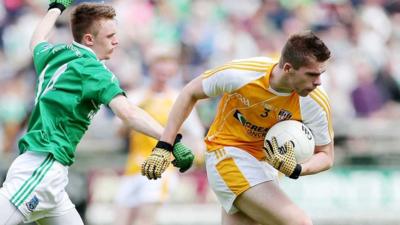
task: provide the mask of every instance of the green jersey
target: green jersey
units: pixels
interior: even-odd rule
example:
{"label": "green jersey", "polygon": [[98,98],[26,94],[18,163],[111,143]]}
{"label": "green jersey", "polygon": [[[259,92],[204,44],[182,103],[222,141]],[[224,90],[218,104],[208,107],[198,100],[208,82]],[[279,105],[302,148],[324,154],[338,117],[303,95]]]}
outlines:
{"label": "green jersey", "polygon": [[34,50],[33,56],[36,73],[39,75],[36,90],[35,105],[31,114],[28,126],[27,133],[19,140],[19,147],[21,154],[26,151],[49,152],[54,155],[55,159],[64,165],[71,165],[74,161],[74,154],[77,145],[86,131],[93,117],[99,109],[101,104],[108,105],[113,98],[120,94],[124,94],[124,91],[120,88],[118,80],[111,71],[108,70],[102,62],[98,60],[94,52],[89,48],[77,43],[69,44],[52,45],[46,42],[37,45]]}

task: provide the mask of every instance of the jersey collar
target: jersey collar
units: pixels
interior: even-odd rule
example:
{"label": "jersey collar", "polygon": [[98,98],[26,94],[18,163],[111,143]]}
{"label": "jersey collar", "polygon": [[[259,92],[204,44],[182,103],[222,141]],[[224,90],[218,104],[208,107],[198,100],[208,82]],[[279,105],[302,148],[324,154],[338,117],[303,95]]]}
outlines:
{"label": "jersey collar", "polygon": [[275,95],[280,96],[290,96],[292,93],[293,92],[289,93],[284,92],[286,93],[280,92],[279,92],[270,87],[269,85],[268,90],[269,91]]}
{"label": "jersey collar", "polygon": [[97,57],[97,56],[94,51],[90,48],[77,42],[73,41],[73,43],[72,44],[79,48],[86,50],[88,53],[98,60],[99,60]]}

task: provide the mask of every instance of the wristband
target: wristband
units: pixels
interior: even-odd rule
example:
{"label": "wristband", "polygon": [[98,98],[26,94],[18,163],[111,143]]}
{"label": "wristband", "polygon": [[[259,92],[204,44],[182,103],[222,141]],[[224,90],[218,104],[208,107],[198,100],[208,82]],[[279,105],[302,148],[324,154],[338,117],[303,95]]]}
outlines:
{"label": "wristband", "polygon": [[158,148],[164,149],[170,152],[173,152],[173,146],[170,144],[166,142],[162,141],[158,141],[155,147]]}
{"label": "wristband", "polygon": [[179,142],[180,142],[182,138],[182,134],[178,133],[175,139],[174,144],[174,145]]}
{"label": "wristband", "polygon": [[60,9],[61,13],[67,8],[63,5],[63,4],[55,2],[54,2],[49,5],[49,9],[48,10],[55,8],[56,8]]}
{"label": "wristband", "polygon": [[290,178],[294,179],[298,179],[298,178],[300,175],[302,170],[302,166],[299,164],[297,164],[293,172],[289,177]]}

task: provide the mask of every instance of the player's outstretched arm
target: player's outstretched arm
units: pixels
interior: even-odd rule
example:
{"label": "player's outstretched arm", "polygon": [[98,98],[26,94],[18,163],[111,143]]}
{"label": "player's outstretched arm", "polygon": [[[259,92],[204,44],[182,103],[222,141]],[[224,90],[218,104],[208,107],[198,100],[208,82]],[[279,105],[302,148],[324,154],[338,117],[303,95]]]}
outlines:
{"label": "player's outstretched arm", "polygon": [[156,139],[159,139],[163,131],[163,127],[152,117],[146,112],[140,108],[130,103],[126,97],[122,95],[119,95],[113,98],[109,104],[110,107],[113,111],[128,127],[133,129],[144,134],[152,137]]}
{"label": "player's outstretched arm", "polygon": [[63,10],[64,10],[68,7],[73,3],[73,0],[50,0],[49,3],[49,9],[45,16],[43,18],[36,27],[31,38],[30,45],[30,49],[32,53],[33,51],[35,46],[40,43],[48,40],[51,31],[57,19],[61,14]]}
{"label": "player's outstretched arm", "polygon": [[[173,147],[175,159],[172,163],[177,167],[179,167],[182,173],[191,167],[194,157],[190,150],[177,140],[176,139],[178,131],[192,110],[197,100],[209,97],[204,92],[202,86],[202,77],[198,77],[185,86],[175,102],[169,115],[167,125],[156,147],[153,152],[145,161],[142,165],[142,174],[151,179],[158,179],[167,167],[164,167],[165,163],[159,163],[160,160],[155,160],[155,158],[159,158],[158,155],[163,155],[165,151],[160,151],[159,144],[166,146],[170,149]],[[159,153],[163,152],[163,154]]]}

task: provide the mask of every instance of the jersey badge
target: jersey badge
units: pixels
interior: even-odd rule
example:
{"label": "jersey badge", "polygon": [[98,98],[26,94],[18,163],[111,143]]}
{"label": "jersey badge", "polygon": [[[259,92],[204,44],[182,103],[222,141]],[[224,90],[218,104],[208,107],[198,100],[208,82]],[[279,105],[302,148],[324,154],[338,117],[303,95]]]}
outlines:
{"label": "jersey badge", "polygon": [[286,110],[282,109],[281,109],[278,114],[278,119],[279,121],[286,120],[290,119],[292,117],[292,113]]}
{"label": "jersey badge", "polygon": [[241,124],[245,126],[248,122],[247,121],[245,117],[237,110],[236,110],[234,114],[234,118],[236,118]]}
{"label": "jersey badge", "polygon": [[39,203],[39,199],[35,196],[33,196],[33,198],[28,202],[26,204],[27,209],[31,212],[36,208]]}

